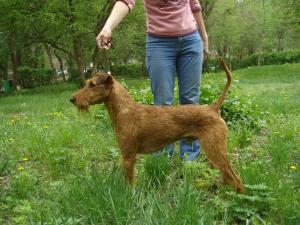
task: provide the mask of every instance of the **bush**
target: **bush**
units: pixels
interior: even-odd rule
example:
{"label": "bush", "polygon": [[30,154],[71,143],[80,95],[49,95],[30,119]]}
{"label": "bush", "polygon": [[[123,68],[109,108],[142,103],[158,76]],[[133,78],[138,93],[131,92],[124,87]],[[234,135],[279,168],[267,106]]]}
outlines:
{"label": "bush", "polygon": [[[247,96],[247,98],[244,98],[236,94],[235,88],[237,87],[233,86],[230,91],[227,98],[226,98],[224,103],[221,108],[221,115],[226,121],[228,125],[233,127],[240,124],[240,123],[244,124],[247,128],[257,130],[265,125],[265,121],[263,119],[264,116],[257,106],[253,104],[254,100],[253,96]],[[222,85],[218,85],[214,82],[208,80],[202,87],[201,91],[200,104],[210,104],[216,101],[220,94],[220,90],[224,89]]]}
{"label": "bush", "polygon": [[32,68],[25,66],[23,67],[19,67],[17,71],[17,75],[18,83],[19,84],[24,88],[31,88],[50,84],[53,79],[54,74],[52,70],[51,69],[37,68]]}
{"label": "bush", "polygon": [[80,78],[78,70],[74,68],[69,68],[68,70],[69,76],[68,81],[77,82],[79,83],[80,82]]}
{"label": "bush", "polygon": [[[300,62],[300,51],[290,51],[286,52],[276,52],[266,53],[262,54],[261,63],[261,65],[270,65],[279,64],[292,63],[296,63]],[[254,54],[252,55],[244,58],[240,60],[241,59],[235,58],[227,59],[225,58],[228,63],[231,62],[231,66],[233,70],[254,66],[258,66],[258,64],[259,54]],[[217,71],[221,69],[219,64],[219,60],[216,58],[210,58],[207,70],[210,71]]]}
{"label": "bush", "polygon": [[143,67],[143,64],[128,64],[126,65],[113,65],[111,69],[113,74],[117,76],[134,77],[140,77],[145,74],[145,71]]}

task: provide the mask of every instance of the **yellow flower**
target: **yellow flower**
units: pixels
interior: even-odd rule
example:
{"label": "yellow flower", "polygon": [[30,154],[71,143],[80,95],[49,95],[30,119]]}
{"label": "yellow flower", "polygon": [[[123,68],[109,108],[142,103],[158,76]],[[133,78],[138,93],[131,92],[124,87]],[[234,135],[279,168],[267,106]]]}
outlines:
{"label": "yellow flower", "polygon": [[19,171],[23,171],[25,168],[23,166],[19,166],[18,169]]}
{"label": "yellow flower", "polygon": [[297,167],[295,165],[291,165],[290,168],[292,171],[296,171]]}
{"label": "yellow flower", "polygon": [[16,120],[11,119],[13,120],[8,121],[8,125],[10,126],[14,125],[15,121]]}
{"label": "yellow flower", "polygon": [[49,128],[48,125],[44,125],[43,127],[44,129],[48,129]]}
{"label": "yellow flower", "polygon": [[28,161],[29,160],[28,157],[23,157],[22,161]]}
{"label": "yellow flower", "polygon": [[59,117],[63,115],[62,112],[53,112],[53,116]]}

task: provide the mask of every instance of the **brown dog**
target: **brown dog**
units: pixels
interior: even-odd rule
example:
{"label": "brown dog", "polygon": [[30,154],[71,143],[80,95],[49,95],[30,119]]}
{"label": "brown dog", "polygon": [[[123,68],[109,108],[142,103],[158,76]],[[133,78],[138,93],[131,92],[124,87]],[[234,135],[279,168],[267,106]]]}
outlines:
{"label": "brown dog", "polygon": [[224,100],[230,86],[232,77],[230,71],[222,59],[221,63],[227,75],[227,82],[223,92],[216,102],[210,105],[190,105],[168,106],[158,106],[142,105],[135,102],[130,96],[126,89],[116,80],[111,75],[103,73],[98,73],[92,78],[87,81],[85,87],[74,94],[70,101],[77,106],[79,110],[88,110],[90,105],[105,103],[113,123],[121,152],[123,165],[127,179],[132,184],[134,180],[134,170],[137,154],[142,154],[155,152],[176,141],[183,138],[192,140],[199,139],[207,157],[213,165],[220,170],[225,182],[233,187],[236,192],[243,192],[243,186],[240,179],[233,170],[227,158],[227,127],[225,122],[220,116],[220,107]]}

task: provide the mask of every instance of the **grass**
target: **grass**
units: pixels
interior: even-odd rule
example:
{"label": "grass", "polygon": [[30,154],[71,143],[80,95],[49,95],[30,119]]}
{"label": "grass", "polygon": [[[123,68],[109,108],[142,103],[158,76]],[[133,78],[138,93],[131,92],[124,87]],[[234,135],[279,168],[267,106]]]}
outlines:
{"label": "grass", "polygon": [[[300,174],[299,170],[300,156],[300,103],[298,99],[300,95],[300,64],[289,64],[278,66],[268,66],[235,71],[234,76],[236,88],[240,96],[255,96],[255,103],[261,111],[267,111],[267,125],[257,133],[242,125],[230,128],[229,142],[230,158],[246,185],[247,192],[241,195],[233,193],[230,188],[219,185],[219,173],[207,166],[204,155],[201,156],[198,163],[188,164],[181,162],[177,156],[171,161],[164,157],[140,156],[137,167],[137,183],[134,191],[129,189],[124,183],[119,166],[119,151],[110,120],[103,106],[93,107],[90,114],[80,114],[68,102],[70,95],[78,86],[71,84],[65,84],[20,91],[10,96],[0,97],[0,224],[222,224],[300,224]],[[149,97],[149,89],[144,89],[140,93],[141,87],[149,87],[149,81],[124,81],[139,101]],[[205,75],[203,85],[208,81],[224,83],[224,73]]]}

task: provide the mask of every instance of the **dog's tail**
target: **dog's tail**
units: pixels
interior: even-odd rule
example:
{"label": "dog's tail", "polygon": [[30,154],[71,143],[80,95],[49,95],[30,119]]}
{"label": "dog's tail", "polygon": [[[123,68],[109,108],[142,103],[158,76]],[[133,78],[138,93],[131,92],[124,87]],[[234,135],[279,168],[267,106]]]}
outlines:
{"label": "dog's tail", "polygon": [[222,105],[227,94],[230,86],[231,85],[232,77],[231,71],[229,70],[226,64],[222,58],[218,59],[220,60],[220,64],[221,64],[226,74],[227,78],[227,82],[224,89],[222,93],[217,100],[217,101],[212,105],[218,109],[220,109],[221,105]]}

